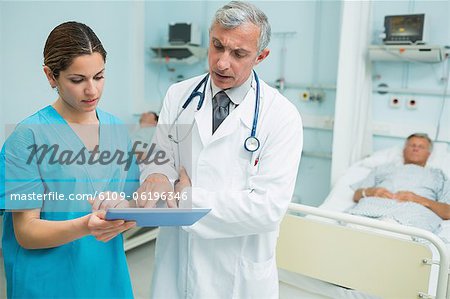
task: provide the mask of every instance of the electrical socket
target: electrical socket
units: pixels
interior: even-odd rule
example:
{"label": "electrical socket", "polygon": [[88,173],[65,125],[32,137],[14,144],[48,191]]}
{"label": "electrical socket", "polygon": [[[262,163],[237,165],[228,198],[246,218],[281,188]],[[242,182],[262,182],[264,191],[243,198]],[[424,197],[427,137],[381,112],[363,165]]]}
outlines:
{"label": "electrical socket", "polygon": [[307,102],[316,102],[321,103],[325,98],[325,93],[322,89],[318,88],[310,88],[312,89],[308,89],[300,93],[300,99]]}
{"label": "electrical socket", "polygon": [[311,92],[310,99],[311,101],[315,101],[321,103],[325,98],[325,93],[320,89],[316,89]]}
{"label": "electrical socket", "polygon": [[400,108],[401,104],[401,102],[400,98],[399,98],[395,96],[391,98],[390,98],[389,102],[389,106],[392,108]]}
{"label": "electrical socket", "polygon": [[304,101],[309,101],[310,99],[310,92],[308,91],[304,91],[300,93],[300,99]]}
{"label": "electrical socket", "polygon": [[417,100],[413,98],[409,98],[411,99],[408,99],[406,103],[406,107],[411,110],[413,110],[417,109]]}

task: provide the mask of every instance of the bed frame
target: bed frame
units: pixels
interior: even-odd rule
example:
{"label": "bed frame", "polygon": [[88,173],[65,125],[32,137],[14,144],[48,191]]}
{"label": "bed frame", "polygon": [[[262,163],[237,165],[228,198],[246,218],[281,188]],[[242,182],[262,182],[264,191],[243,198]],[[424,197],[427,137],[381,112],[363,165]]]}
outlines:
{"label": "bed frame", "polygon": [[[432,264],[439,264],[439,270],[436,294],[436,299],[445,298],[450,293],[447,289],[449,258],[446,247],[442,240],[428,231],[356,216],[298,204],[290,204],[289,211],[281,225],[279,238],[277,246],[277,263],[279,268],[341,286],[384,298],[435,298],[428,294],[429,282]],[[428,241],[435,246],[439,254],[439,261],[433,261],[431,247],[413,240],[418,237]],[[389,231],[387,235],[371,230],[340,225],[343,223],[350,223],[372,228]],[[401,238],[398,234],[414,237],[412,238]],[[292,214],[298,214],[315,215],[305,217]],[[323,222],[323,217],[329,220]]]}

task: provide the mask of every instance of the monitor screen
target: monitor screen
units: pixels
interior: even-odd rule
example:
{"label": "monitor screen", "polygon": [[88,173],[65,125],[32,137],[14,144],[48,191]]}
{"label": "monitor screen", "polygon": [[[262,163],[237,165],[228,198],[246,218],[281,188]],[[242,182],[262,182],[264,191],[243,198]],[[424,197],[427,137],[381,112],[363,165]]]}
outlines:
{"label": "monitor screen", "polygon": [[191,24],[187,23],[177,23],[173,24],[169,24],[169,43],[172,44],[183,44],[190,43],[191,41]]}
{"label": "monitor screen", "polygon": [[413,15],[405,15],[385,16],[385,25],[386,37],[384,40],[385,43],[414,43],[423,41],[424,14],[415,14]]}

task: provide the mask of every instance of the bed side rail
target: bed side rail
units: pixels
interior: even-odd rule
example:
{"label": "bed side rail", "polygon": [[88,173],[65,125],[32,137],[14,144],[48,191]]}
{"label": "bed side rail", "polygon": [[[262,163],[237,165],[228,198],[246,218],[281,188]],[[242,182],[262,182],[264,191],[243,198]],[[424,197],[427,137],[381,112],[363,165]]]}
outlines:
{"label": "bed side rail", "polygon": [[[318,220],[313,217],[304,217],[287,214],[281,225],[279,238],[277,246],[277,259],[278,267],[286,270],[385,298],[424,298],[427,294],[431,269],[428,261],[432,260],[432,251],[427,245],[396,236],[382,234],[370,231],[339,225],[334,222],[326,222]],[[298,204],[290,204],[289,211],[312,215],[387,231],[425,239],[436,247],[440,255],[438,281],[436,298],[446,298],[447,288],[449,259],[446,247],[442,240],[430,232],[421,229],[388,223],[372,219],[317,208]]]}

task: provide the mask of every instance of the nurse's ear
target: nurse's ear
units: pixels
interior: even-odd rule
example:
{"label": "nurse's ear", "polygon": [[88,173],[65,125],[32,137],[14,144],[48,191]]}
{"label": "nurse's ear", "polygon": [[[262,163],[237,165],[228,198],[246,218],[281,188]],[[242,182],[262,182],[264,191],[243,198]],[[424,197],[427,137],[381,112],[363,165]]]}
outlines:
{"label": "nurse's ear", "polygon": [[266,49],[263,49],[259,55],[257,56],[256,60],[255,65],[259,64],[261,62],[269,55],[270,51],[268,48],[264,48]]}
{"label": "nurse's ear", "polygon": [[52,88],[56,88],[57,86],[57,82],[54,75],[52,71],[48,66],[44,65],[43,68],[45,74],[49,83]]}

